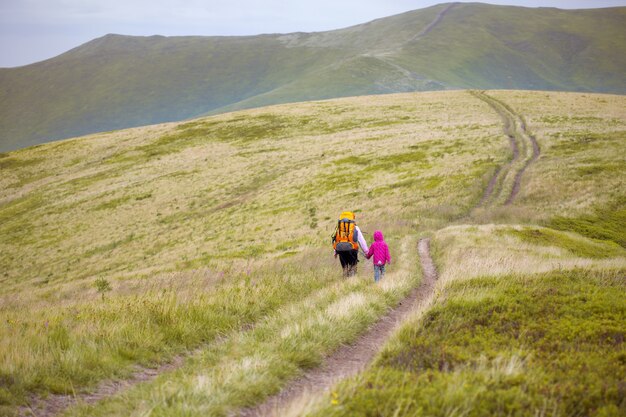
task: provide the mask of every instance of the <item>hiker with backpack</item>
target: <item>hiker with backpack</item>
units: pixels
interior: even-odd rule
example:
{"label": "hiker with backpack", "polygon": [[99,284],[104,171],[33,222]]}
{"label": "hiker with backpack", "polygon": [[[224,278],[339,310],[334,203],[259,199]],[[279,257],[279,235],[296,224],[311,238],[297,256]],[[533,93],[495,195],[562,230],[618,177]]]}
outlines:
{"label": "hiker with backpack", "polygon": [[388,246],[384,240],[383,233],[379,230],[374,231],[374,241],[365,256],[369,260],[373,255],[374,273],[374,277],[376,284],[385,275],[385,265],[390,264],[391,260]]}
{"label": "hiker with backpack", "polygon": [[332,237],[334,252],[335,257],[339,256],[340,261],[343,271],[343,277],[349,277],[357,274],[358,252],[359,245],[365,254],[368,250],[368,246],[362,233],[355,221],[355,214],[352,212],[342,212],[339,218],[335,232]]}

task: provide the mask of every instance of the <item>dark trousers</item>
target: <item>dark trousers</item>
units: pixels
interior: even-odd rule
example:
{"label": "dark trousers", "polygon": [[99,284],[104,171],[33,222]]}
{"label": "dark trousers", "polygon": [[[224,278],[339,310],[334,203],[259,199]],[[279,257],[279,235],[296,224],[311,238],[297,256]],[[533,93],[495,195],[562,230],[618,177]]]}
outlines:
{"label": "dark trousers", "polygon": [[350,276],[356,274],[356,266],[358,262],[358,250],[351,250],[349,251],[344,251],[338,252],[340,262],[344,271],[344,276]]}

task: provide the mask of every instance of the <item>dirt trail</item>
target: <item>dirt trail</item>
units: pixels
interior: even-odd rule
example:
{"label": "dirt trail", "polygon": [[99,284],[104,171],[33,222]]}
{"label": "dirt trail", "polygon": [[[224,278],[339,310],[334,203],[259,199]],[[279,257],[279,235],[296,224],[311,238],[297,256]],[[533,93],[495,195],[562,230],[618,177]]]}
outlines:
{"label": "dirt trail", "polygon": [[433,292],[437,274],[436,269],[430,254],[430,239],[421,239],[418,244],[418,250],[423,273],[423,279],[420,285],[357,340],[353,344],[341,347],[324,361],[323,365],[311,370],[301,377],[288,384],[280,393],[270,397],[263,403],[254,408],[244,409],[239,414],[244,417],[273,416],[280,415],[280,411],[302,395],[320,392],[331,387],[335,383],[341,379],[354,375],[366,367],[387,340],[395,328],[420,304],[426,302]]}
{"label": "dirt trail", "polygon": [[[395,328],[417,304],[424,301],[432,294],[437,274],[430,254],[429,239],[421,239],[418,244],[418,249],[423,272],[423,280],[419,287],[415,289],[393,309],[391,310],[353,344],[341,348],[328,358],[322,367],[312,370],[301,378],[295,381],[279,394],[270,398],[257,408],[244,410],[241,415],[248,416],[265,415],[280,406],[284,405],[304,392],[316,391],[326,388],[339,379],[355,374],[368,364]],[[140,383],[150,381],[162,374],[181,367],[186,357],[201,349],[199,348],[190,353],[177,356],[170,362],[155,368],[138,367],[131,377],[123,380],[114,380],[104,381],[92,393],[78,393],[74,395],[50,395],[45,398],[33,398],[28,406],[21,407],[17,413],[22,416],[52,417],[79,403],[92,404],[122,392]]]}
{"label": "dirt trail", "polygon": [[528,166],[538,158],[540,154],[540,149],[538,143],[533,135],[530,135],[526,129],[526,124],[520,116],[516,116],[520,119],[521,130],[524,136],[530,140],[532,148],[532,156],[528,159],[522,167],[516,174],[514,181],[513,187],[511,193],[507,199],[504,205],[509,205],[514,199],[519,192],[521,187],[521,178]]}
{"label": "dirt trail", "polygon": [[393,61],[393,56],[395,52],[399,52],[403,46],[416,41],[430,33],[442,20],[450,10],[460,3],[452,3],[438,13],[434,20],[432,21],[419,32],[409,39],[405,41],[399,46],[394,49],[372,54],[368,53],[362,56],[366,56],[376,58],[392,67],[405,76],[408,80],[416,80],[424,82],[434,81],[418,74],[404,67]]}
{"label": "dirt trail", "polygon": [[78,403],[88,404],[92,404],[121,392],[137,384],[155,379],[160,374],[177,369],[183,364],[185,356],[180,355],[173,358],[173,360],[158,367],[154,368],[146,368],[138,366],[136,371],[128,379],[122,380],[111,380],[102,382],[92,393],[78,393],[75,395],[60,395],[54,394],[50,395],[45,398],[36,398],[31,400],[30,404],[19,409],[19,416],[51,417],[61,413],[66,409]]}
{"label": "dirt trail", "polygon": [[412,42],[417,40],[431,32],[442,20],[449,11],[453,8],[459,4],[457,3],[451,3],[437,15],[435,19],[430,23],[421,31],[408,41]]}
{"label": "dirt trail", "polygon": [[[505,103],[482,92],[476,91],[471,91],[472,95],[488,104],[499,114],[503,122],[503,129],[509,140],[513,158],[506,164],[495,171],[477,207],[482,207],[500,200],[504,200],[504,205],[510,205],[520,191],[522,177],[528,166],[540,156],[540,149],[535,137],[528,132],[524,119]],[[510,190],[505,198],[504,194],[510,182]]]}
{"label": "dirt trail", "polygon": [[[436,270],[430,254],[430,239],[421,239],[417,245],[423,272],[423,282],[395,307],[391,310],[354,343],[343,347],[326,359],[324,365],[311,371],[291,383],[280,393],[270,398],[264,403],[253,409],[242,410],[242,416],[271,415],[277,408],[281,408],[303,393],[319,391],[329,387],[335,382],[342,378],[356,374],[368,364],[396,327],[419,303],[424,302],[432,294],[437,276]],[[29,405],[19,409],[19,416],[52,417],[79,403],[92,404],[128,389],[139,383],[151,381],[161,374],[178,369],[189,354],[177,356],[170,362],[155,368],[138,367],[136,372],[128,379],[117,381],[104,381],[91,393],[71,395],[51,395],[44,399],[40,398],[33,399]]]}

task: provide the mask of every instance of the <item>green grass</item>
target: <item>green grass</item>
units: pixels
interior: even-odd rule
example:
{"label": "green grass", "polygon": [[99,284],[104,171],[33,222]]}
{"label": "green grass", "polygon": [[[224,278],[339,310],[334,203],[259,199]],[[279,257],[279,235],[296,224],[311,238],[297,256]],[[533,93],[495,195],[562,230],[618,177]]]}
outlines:
{"label": "green grass", "polygon": [[357,156],[351,156],[343,158],[333,161],[333,165],[357,165],[368,166],[372,161],[369,159]]}
{"label": "green grass", "polygon": [[556,217],[550,220],[549,226],[556,229],[572,231],[591,238],[615,242],[626,249],[626,209],[621,205],[614,209],[600,209],[595,213],[578,217],[569,218],[567,217]]}
{"label": "green grass", "polygon": [[[608,258],[626,255],[626,251],[616,243],[611,241],[599,240],[591,241],[549,229],[535,228],[524,228],[520,230],[510,229],[502,232],[514,236],[527,243],[540,246],[554,246],[565,249],[573,255],[584,258]],[[562,223],[562,225],[568,225],[568,223]]]}
{"label": "green grass", "polygon": [[[607,142],[623,143],[624,138],[626,138],[626,131],[622,130],[615,131],[608,133],[598,133],[584,129],[583,131],[569,134],[567,138],[551,148],[552,151],[567,155],[575,154],[598,145],[598,143],[606,141]],[[597,120],[596,124],[602,124],[603,120]],[[607,170],[611,170],[611,165],[608,165]],[[622,126],[617,125],[618,128]]]}
{"label": "green grass", "polygon": [[25,159],[17,158],[8,154],[0,153],[0,169],[14,169],[24,167],[29,167],[38,164],[42,160],[37,158],[31,159]]}
{"label": "green grass", "polygon": [[133,199],[133,197],[131,196],[122,196],[124,197],[115,198],[97,205],[91,210],[105,210],[114,209]]}
{"label": "green grass", "polygon": [[573,270],[533,275],[490,278],[477,278],[447,286],[434,306],[425,313],[418,323],[403,327],[391,346],[386,349],[367,372],[336,387],[332,394],[325,397],[326,405],[310,415],[328,416],[439,415],[461,414],[467,416],[585,415],[590,416],[620,415],[625,408],[623,380],[626,373],[626,353],[624,342],[626,335],[626,314],[624,270],[599,272],[595,271]]}
{"label": "green grass", "polygon": [[98,246],[85,252],[83,256],[87,258],[91,257],[98,254],[107,253],[111,252],[117,248],[133,241],[135,237],[134,233],[130,233],[122,239],[118,240]]}

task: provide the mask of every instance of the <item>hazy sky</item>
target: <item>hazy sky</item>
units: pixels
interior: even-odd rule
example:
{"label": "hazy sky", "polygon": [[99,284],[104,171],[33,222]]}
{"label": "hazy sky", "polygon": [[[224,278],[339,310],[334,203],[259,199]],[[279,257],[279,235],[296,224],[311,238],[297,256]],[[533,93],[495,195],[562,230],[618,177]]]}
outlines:
{"label": "hazy sky", "polygon": [[[282,33],[298,31],[319,31],[340,28],[407,11],[426,7],[447,1],[408,0],[179,0],[0,0],[0,67],[10,67],[28,64],[52,57],[97,37],[110,33],[133,35],[246,35],[264,33]],[[494,4],[506,4],[533,7],[586,8],[618,6],[626,6],[626,0],[503,0],[486,2]]]}

